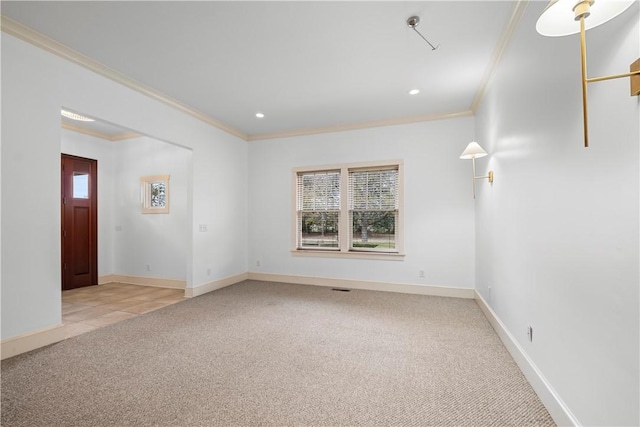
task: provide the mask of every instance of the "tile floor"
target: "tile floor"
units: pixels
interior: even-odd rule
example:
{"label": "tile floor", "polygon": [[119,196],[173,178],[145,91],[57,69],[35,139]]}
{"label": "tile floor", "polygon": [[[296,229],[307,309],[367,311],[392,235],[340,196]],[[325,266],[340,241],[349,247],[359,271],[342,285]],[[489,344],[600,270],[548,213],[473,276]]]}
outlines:
{"label": "tile floor", "polygon": [[62,292],[62,319],[65,337],[68,338],[152,311],[180,301],[184,300],[184,290],[135,285],[119,283],[110,283],[105,285],[91,286]]}

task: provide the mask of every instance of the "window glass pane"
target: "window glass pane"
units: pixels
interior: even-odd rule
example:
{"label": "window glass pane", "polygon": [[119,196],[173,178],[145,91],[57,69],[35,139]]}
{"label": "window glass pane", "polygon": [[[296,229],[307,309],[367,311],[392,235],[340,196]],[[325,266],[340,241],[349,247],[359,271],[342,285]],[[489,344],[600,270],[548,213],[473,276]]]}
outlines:
{"label": "window glass pane", "polygon": [[89,175],[85,173],[78,172],[74,172],[73,177],[73,198],[85,199],[89,199]]}
{"label": "window glass pane", "polygon": [[299,246],[305,248],[338,248],[338,234],[339,212],[335,211],[312,212],[304,211],[300,213],[300,225],[301,237]]}
{"label": "window glass pane", "polygon": [[338,234],[340,210],[340,171],[323,171],[321,172],[306,172],[298,175],[297,192],[297,209],[298,221],[297,246],[301,248],[322,249],[339,249],[339,238]]}
{"label": "window glass pane", "polygon": [[350,211],[352,232],[351,247],[356,250],[392,251],[396,249],[396,225],[397,211],[370,211],[365,210],[361,211]]}
{"label": "window glass pane", "polygon": [[150,185],[151,194],[150,207],[155,208],[164,208],[166,205],[166,201],[165,197],[166,193],[166,182],[151,182]]}
{"label": "window glass pane", "polygon": [[350,246],[351,250],[395,252],[397,248],[396,243],[396,230],[398,202],[398,170],[394,168],[384,168],[386,169],[349,170]]}

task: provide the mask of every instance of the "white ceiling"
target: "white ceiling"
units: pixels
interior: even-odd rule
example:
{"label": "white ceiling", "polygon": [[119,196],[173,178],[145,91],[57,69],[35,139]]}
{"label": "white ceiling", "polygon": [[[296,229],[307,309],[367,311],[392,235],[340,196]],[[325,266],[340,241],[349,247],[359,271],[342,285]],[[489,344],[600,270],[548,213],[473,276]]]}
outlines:
{"label": "white ceiling", "polygon": [[[2,1],[2,14],[39,32],[248,135],[255,135],[349,125],[364,122],[469,111],[499,40],[516,6],[514,1],[328,2],[215,1],[105,2],[81,1],[12,2]],[[419,14],[421,21],[418,30],[440,49],[435,52],[406,25],[407,18]],[[408,96],[408,90],[421,89],[420,95]],[[258,110],[266,115],[262,120],[254,117]]]}

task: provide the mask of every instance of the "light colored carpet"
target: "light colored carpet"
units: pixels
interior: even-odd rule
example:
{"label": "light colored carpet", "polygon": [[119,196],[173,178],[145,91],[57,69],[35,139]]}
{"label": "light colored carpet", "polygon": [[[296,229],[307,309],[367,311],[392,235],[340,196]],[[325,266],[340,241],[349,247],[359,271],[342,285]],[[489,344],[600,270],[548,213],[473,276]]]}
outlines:
{"label": "light colored carpet", "polygon": [[2,362],[2,426],[340,426],[499,426],[554,425],[549,415],[473,300],[446,298],[365,291],[338,292],[320,287],[248,281],[103,328]]}

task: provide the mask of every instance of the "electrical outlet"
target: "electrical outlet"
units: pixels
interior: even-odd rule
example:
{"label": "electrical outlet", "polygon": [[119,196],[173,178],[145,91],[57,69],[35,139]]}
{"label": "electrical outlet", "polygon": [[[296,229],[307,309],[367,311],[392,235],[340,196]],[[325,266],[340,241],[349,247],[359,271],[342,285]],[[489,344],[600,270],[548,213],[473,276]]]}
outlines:
{"label": "electrical outlet", "polygon": [[199,227],[199,231],[202,232],[206,232],[208,231],[207,224],[200,224]]}
{"label": "electrical outlet", "polygon": [[533,338],[533,330],[531,325],[528,325],[527,328],[527,335],[529,339],[530,342],[532,342]]}
{"label": "electrical outlet", "polygon": [[115,231],[122,231],[123,229],[121,225],[116,225],[115,227]]}
{"label": "electrical outlet", "polygon": [[150,266],[148,263],[146,266],[146,271],[149,271],[147,272],[151,271]]}
{"label": "electrical outlet", "polygon": [[259,267],[261,266],[261,261],[259,260],[256,261],[256,266]]}
{"label": "electrical outlet", "polygon": [[489,301],[491,301],[491,286],[488,286],[488,290],[487,295]]}
{"label": "electrical outlet", "polygon": [[425,271],[423,270],[419,270],[419,278],[425,278]]}
{"label": "electrical outlet", "polygon": [[209,268],[207,268],[207,276],[210,276],[211,274],[211,269]]}

